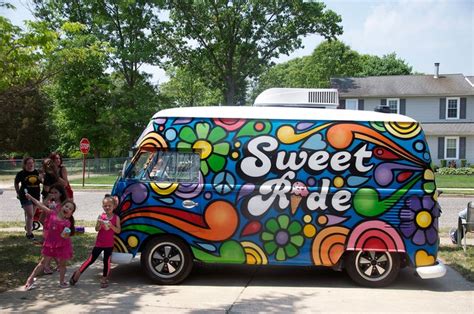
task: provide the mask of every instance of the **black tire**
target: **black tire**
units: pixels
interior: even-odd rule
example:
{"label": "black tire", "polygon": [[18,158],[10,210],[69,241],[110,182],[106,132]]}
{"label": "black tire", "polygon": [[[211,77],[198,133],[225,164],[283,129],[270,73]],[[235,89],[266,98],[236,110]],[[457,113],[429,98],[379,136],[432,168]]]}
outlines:
{"label": "black tire", "polygon": [[150,278],[156,283],[166,285],[172,285],[180,283],[188,276],[192,269],[193,265],[193,257],[187,244],[179,238],[167,235],[152,239],[146,246],[141,255],[141,264]]}
{"label": "black tire", "polygon": [[400,268],[400,258],[399,254],[386,252],[364,251],[353,251],[348,253],[345,265],[346,270],[349,275],[357,284],[368,287],[372,287],[374,288],[387,286],[395,280],[398,275]]}
{"label": "black tire", "polygon": [[32,230],[35,231],[33,230],[37,230],[41,227],[41,223],[38,221],[33,221],[33,222]]}

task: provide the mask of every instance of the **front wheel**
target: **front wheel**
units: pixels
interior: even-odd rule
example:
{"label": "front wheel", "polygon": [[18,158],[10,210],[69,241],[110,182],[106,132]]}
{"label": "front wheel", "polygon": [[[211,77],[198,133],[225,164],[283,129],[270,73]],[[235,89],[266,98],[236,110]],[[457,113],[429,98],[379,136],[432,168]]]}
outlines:
{"label": "front wheel", "polygon": [[166,284],[170,285],[177,284],[184,280],[189,274],[193,265],[193,258],[188,246],[185,242],[178,238],[170,236],[164,236],[152,240],[148,243],[144,251],[141,256],[141,263],[149,277],[154,281],[160,284]]}
{"label": "front wheel", "polygon": [[345,265],[346,270],[350,277],[357,283],[363,286],[372,287],[381,287],[386,286],[393,282],[397,276],[400,268],[400,255],[387,252],[365,251],[354,251],[349,253],[347,261]]}

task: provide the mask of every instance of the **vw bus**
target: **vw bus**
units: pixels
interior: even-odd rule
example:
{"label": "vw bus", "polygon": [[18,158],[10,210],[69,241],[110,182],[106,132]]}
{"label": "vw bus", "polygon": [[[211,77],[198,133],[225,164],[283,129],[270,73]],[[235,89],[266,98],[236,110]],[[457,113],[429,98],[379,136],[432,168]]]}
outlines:
{"label": "vw bus", "polygon": [[446,269],[437,259],[439,241],[438,226],[440,211],[429,149],[420,124],[408,117],[396,114],[281,105],[277,104],[264,104],[252,107],[197,107],[166,109],[155,114],[136,143],[134,155],[111,192],[121,200],[117,210],[122,223],[122,232],[115,237],[113,261],[128,261],[139,253],[142,265],[151,279],[161,284],[177,284],[184,280],[192,270],[193,262],[265,265],[326,266],[339,270],[344,269],[355,282],[364,286],[377,287],[388,285],[394,280],[402,267],[412,267],[420,277],[426,279],[444,276]]}

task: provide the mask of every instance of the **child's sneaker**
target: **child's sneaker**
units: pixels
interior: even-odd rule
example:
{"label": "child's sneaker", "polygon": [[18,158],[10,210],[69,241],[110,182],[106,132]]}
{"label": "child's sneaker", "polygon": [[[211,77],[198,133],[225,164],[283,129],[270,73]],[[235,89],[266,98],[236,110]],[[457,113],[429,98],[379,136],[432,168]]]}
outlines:
{"label": "child's sneaker", "polygon": [[457,230],[456,228],[452,228],[449,232],[449,235],[451,240],[453,244],[457,244]]}

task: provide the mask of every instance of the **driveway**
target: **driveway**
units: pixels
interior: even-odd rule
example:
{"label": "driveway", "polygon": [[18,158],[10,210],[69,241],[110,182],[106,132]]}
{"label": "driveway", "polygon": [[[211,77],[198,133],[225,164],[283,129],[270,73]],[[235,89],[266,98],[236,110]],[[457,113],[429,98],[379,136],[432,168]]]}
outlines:
{"label": "driveway", "polygon": [[[109,288],[100,289],[99,282],[101,273],[100,262],[88,269],[76,286],[65,289],[58,288],[58,275],[44,276],[38,279],[38,289],[26,292],[20,288],[0,294],[0,312],[41,312],[64,313],[91,312],[137,312],[206,313],[249,313],[261,312],[284,313],[293,312],[306,313],[329,312],[425,312],[433,313],[448,312],[470,312],[474,306],[474,285],[468,282],[449,267],[446,277],[437,279],[425,280],[415,277],[410,269],[404,269],[397,280],[389,287],[381,289],[369,289],[356,286],[345,273],[320,268],[262,267],[227,265],[197,265],[184,283],[176,286],[161,286],[152,284],[141,270],[139,262],[116,266],[112,271]],[[73,272],[71,267],[67,273]]]}

